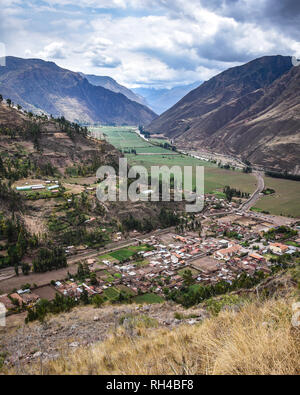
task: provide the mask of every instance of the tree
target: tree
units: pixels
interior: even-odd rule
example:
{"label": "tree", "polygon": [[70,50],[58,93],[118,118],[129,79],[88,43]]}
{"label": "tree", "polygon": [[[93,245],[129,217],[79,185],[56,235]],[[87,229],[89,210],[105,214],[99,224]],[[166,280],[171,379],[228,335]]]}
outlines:
{"label": "tree", "polygon": [[104,302],[104,301],[103,297],[98,294],[94,296],[93,295],[92,301],[96,308],[97,306],[97,308],[101,307],[101,306]]}
{"label": "tree", "polygon": [[80,296],[80,301],[85,305],[89,304],[89,298],[87,290],[83,287],[83,290]]}
{"label": "tree", "polygon": [[0,93],[0,103],[3,102],[3,97]]}
{"label": "tree", "polygon": [[194,282],[193,276],[191,270],[185,270],[183,274],[184,285],[187,286],[189,286],[195,283]]}
{"label": "tree", "polygon": [[19,276],[19,268],[18,264],[15,264],[14,267],[16,276]]}
{"label": "tree", "polygon": [[7,99],[6,101],[9,107],[11,107],[12,102],[11,99]]}
{"label": "tree", "polygon": [[90,278],[91,285],[97,285],[98,283],[97,276],[96,278],[96,273],[91,273]]}
{"label": "tree", "polygon": [[28,275],[30,271],[30,265],[27,263],[22,263],[21,267],[22,271],[22,272],[24,275]]}

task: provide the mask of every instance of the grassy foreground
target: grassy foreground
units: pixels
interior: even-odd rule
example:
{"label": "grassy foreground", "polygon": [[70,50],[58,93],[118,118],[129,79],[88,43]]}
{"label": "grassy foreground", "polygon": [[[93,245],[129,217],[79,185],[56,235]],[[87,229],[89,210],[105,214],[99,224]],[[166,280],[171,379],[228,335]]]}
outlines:
{"label": "grassy foreground", "polygon": [[[152,374],[204,374],[241,375],[300,374],[300,330],[291,326],[292,308],[292,300],[285,299],[273,299],[262,302],[255,300],[245,305],[240,312],[226,311],[221,312],[218,316],[210,318],[195,326],[183,325],[174,330],[164,329],[147,329],[143,327],[137,327],[137,337],[128,337],[122,328],[107,340],[88,348],[81,348],[60,359],[49,362],[44,366],[44,374],[133,374],[137,375]],[[39,374],[39,364],[30,366],[32,374]]]}

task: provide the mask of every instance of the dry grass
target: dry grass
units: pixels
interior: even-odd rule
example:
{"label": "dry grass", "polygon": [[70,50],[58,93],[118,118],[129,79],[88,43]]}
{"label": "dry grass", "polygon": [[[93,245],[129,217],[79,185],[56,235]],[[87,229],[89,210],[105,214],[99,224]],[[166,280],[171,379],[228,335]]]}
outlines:
{"label": "dry grass", "polygon": [[[247,375],[300,374],[300,330],[291,326],[291,302],[285,299],[267,301],[263,303],[253,302],[245,306],[241,312],[223,311],[218,316],[208,319],[198,326],[181,326],[175,330],[161,329],[156,330],[152,329],[138,328],[138,337],[128,337],[124,332],[119,332],[113,335],[106,341],[89,348],[81,348],[58,360],[48,362],[44,367],[44,374],[119,374],[123,375],[132,374],[140,375],[151,374],[221,374],[225,375],[240,374]],[[32,374],[39,374],[39,366],[30,366]]]}

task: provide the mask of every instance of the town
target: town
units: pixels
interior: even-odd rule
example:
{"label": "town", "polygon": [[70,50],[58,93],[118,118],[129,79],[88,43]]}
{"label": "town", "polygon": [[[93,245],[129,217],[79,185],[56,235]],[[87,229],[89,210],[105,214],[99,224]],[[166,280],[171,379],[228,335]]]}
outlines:
{"label": "town", "polygon": [[[143,235],[135,230],[131,232],[129,245],[109,250],[104,253],[83,258],[78,264],[77,274],[68,273],[68,277],[40,287],[25,286],[11,293],[0,295],[0,302],[4,304],[9,313],[20,311],[20,308],[32,308],[39,299],[53,300],[57,294],[79,300],[84,296],[92,301],[96,295],[101,296],[100,301],[148,303],[162,302],[172,291],[181,289],[187,285],[204,286],[217,284],[222,281],[230,285],[243,274],[251,278],[257,271],[268,277],[276,265],[288,262],[300,252],[300,223],[292,219],[266,215],[261,216],[254,212],[242,213],[229,202],[209,194],[206,198],[206,208],[204,212],[193,217],[185,226],[169,228]],[[115,241],[124,244],[122,232],[115,234]],[[72,257],[73,245],[66,249],[67,254]]]}

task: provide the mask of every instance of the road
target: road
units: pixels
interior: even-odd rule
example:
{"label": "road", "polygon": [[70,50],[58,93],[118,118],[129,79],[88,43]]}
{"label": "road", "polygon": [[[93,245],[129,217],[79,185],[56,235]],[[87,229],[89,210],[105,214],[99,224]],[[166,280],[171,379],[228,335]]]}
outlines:
{"label": "road", "polygon": [[254,206],[259,199],[260,198],[260,194],[264,189],[265,185],[264,183],[264,179],[262,173],[257,171],[254,171],[253,173],[257,179],[257,188],[255,191],[248,200],[244,203],[242,205],[239,210],[239,211],[244,212],[248,211],[250,208]]}
{"label": "road", "polygon": [[15,269],[11,267],[0,270],[0,294],[21,288],[25,284],[30,283],[31,285],[36,284],[37,286],[41,286],[49,284],[51,280],[55,281],[65,279],[68,275],[68,273],[73,274],[77,273],[77,263],[84,260],[106,254],[119,249],[134,245],[151,236],[170,232],[174,232],[175,228],[171,227],[169,228],[156,230],[150,233],[122,241],[108,244],[103,248],[98,250],[90,250],[86,252],[72,256],[67,257],[68,267],[57,270],[44,273],[31,273],[25,277],[21,272],[17,277],[14,270]]}

